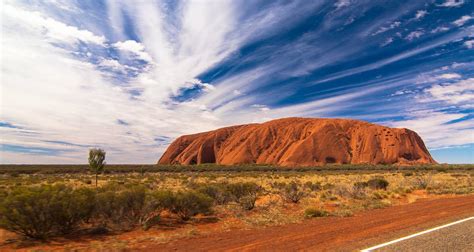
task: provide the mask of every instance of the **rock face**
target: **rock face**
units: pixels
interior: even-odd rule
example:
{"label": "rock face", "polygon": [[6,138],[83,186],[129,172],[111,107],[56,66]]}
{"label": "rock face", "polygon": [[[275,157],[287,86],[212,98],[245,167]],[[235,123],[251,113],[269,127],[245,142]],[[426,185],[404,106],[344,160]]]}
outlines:
{"label": "rock face", "polygon": [[407,165],[436,163],[431,156],[418,134],[408,129],[390,128],[362,121],[343,119],[291,118],[283,118],[260,124],[251,124],[228,127],[202,133],[181,136],[171,144],[158,162],[160,164],[190,164],[213,163],[228,165],[256,163],[254,164],[270,164],[282,166],[313,166],[331,163],[344,164],[398,164]]}

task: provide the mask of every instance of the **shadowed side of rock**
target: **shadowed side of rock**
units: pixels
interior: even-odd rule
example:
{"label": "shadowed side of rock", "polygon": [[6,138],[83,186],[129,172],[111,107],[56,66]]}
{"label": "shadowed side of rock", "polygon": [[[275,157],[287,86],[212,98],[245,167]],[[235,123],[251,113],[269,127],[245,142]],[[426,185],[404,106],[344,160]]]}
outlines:
{"label": "shadowed side of rock", "polygon": [[322,165],[330,163],[345,164],[426,164],[436,163],[430,155],[421,138],[413,131],[406,129],[390,128],[362,121],[343,119],[293,118],[284,118],[260,124],[249,124],[223,128],[212,131],[179,137],[171,144],[158,162],[160,164],[190,164],[213,163],[226,165],[243,164],[268,164],[284,166],[305,166]]}

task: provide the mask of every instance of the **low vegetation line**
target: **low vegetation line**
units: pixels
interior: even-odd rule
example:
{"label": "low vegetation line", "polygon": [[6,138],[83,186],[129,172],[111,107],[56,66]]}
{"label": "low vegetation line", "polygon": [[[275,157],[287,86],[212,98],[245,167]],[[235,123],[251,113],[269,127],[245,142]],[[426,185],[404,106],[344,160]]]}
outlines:
{"label": "low vegetation line", "polygon": [[[265,165],[244,165],[228,166],[212,164],[192,165],[151,165],[129,164],[125,165],[115,164],[108,164],[105,173],[129,173],[133,172],[140,173],[146,173],[173,172],[177,173],[184,172],[274,172],[332,172],[346,172],[350,171],[355,172],[412,171],[436,171],[440,172],[453,171],[474,171],[474,165],[470,164],[450,165],[441,164],[437,165],[402,166],[388,165],[331,165],[311,167],[284,167]],[[37,173],[52,174],[83,173],[89,166],[85,164],[83,165],[0,165],[0,174],[33,174]]]}

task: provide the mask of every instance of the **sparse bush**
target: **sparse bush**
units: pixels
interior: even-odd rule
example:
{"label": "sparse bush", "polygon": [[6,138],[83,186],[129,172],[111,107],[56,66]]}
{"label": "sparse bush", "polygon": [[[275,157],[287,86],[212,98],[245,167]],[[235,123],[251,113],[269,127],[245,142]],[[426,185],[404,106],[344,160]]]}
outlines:
{"label": "sparse bush", "polygon": [[237,203],[241,205],[244,210],[250,210],[254,208],[258,193],[261,189],[257,184],[250,182],[240,183],[223,184],[225,183],[202,185],[198,185],[195,187],[197,191],[208,196],[212,198],[216,204],[220,205],[225,204],[232,201]]}
{"label": "sparse bush", "polygon": [[368,185],[366,186],[367,183],[363,182],[358,182],[360,183],[355,183],[353,187],[352,185],[352,189],[350,192],[351,197],[355,199],[362,199],[366,197],[364,196],[367,196],[366,188]]}
{"label": "sparse bush", "polygon": [[232,200],[232,197],[225,184],[210,184],[206,185],[202,185],[197,188],[197,191],[206,195],[214,199],[215,203],[219,205],[225,204]]}
{"label": "sparse bush", "polygon": [[328,184],[324,184],[322,187],[323,190],[327,190],[331,189],[335,187],[335,185],[331,183],[326,183]]}
{"label": "sparse bush", "polygon": [[96,218],[103,227],[110,226],[124,230],[128,230],[140,224],[143,229],[147,229],[153,225],[159,220],[161,212],[166,209],[172,209],[176,201],[176,195],[169,191],[149,191],[143,186],[139,185],[135,185],[128,188],[124,188],[116,185],[110,185],[99,189],[97,196],[95,214]]}
{"label": "sparse bush", "polygon": [[175,200],[174,195],[171,191],[154,191],[147,194],[145,199],[145,203],[141,211],[140,215],[139,222],[144,230],[146,230],[153,225],[160,219],[160,215],[163,210],[171,208],[174,201]]}
{"label": "sparse bush", "polygon": [[309,189],[309,190],[314,192],[316,191],[320,191],[322,188],[321,184],[318,182],[319,183],[314,183],[310,181],[307,181],[304,185],[305,188]]}
{"label": "sparse bush", "polygon": [[171,204],[170,211],[176,214],[183,220],[188,220],[192,217],[200,213],[204,214],[208,214],[211,210],[212,203],[212,199],[208,196],[198,192],[190,191],[185,192],[180,192],[176,193],[173,201]]}
{"label": "sparse bush", "polygon": [[102,188],[97,195],[96,213],[104,226],[110,223],[115,225],[121,229],[128,229],[139,223],[145,203],[146,192],[144,187],[140,186],[135,186],[128,189],[122,189],[116,186],[110,186]]}
{"label": "sparse bush", "polygon": [[382,199],[387,198],[387,195],[383,193],[381,192],[383,191],[377,191],[373,192],[373,193],[371,198],[374,199]]}
{"label": "sparse bush", "polygon": [[328,216],[329,216],[329,212],[326,211],[321,209],[311,208],[306,208],[304,214],[305,218],[325,217]]}
{"label": "sparse bush", "polygon": [[292,183],[287,184],[283,190],[282,195],[286,200],[293,203],[297,203],[306,195],[300,188],[298,184],[294,181],[290,182]]}
{"label": "sparse bush", "polygon": [[432,175],[430,174],[426,175],[422,175],[416,176],[413,178],[413,186],[417,189],[425,189],[431,184],[432,180]]}
{"label": "sparse bush", "polygon": [[256,195],[260,189],[260,187],[256,184],[252,182],[243,182],[241,183],[236,183],[228,184],[226,185],[226,189],[230,194],[234,201],[239,202],[240,198],[250,195]]}
{"label": "sparse bush", "polygon": [[367,181],[368,186],[372,189],[377,189],[375,190],[381,189],[386,190],[389,184],[390,183],[386,180],[382,178],[374,178]]}
{"label": "sparse bush", "polygon": [[334,186],[334,188],[330,190],[332,193],[340,197],[345,198],[351,198],[352,196],[350,189],[350,187],[346,184],[342,184],[342,183]]}
{"label": "sparse bush", "polygon": [[236,202],[245,210],[251,210],[255,207],[255,203],[257,198],[257,194],[262,189],[256,184],[251,182],[248,182],[244,183],[238,183],[228,184],[227,186],[227,190],[235,202]]}
{"label": "sparse bush", "polygon": [[327,191],[323,192],[320,196],[320,199],[324,201],[325,200],[334,201],[338,199],[338,198],[329,191]]}
{"label": "sparse bush", "polygon": [[37,188],[26,188],[23,187],[14,189],[1,203],[0,208],[0,227],[12,232],[13,232],[32,238],[41,239],[45,239],[53,233],[54,224],[52,221],[53,217],[50,212],[49,205],[50,200],[55,196],[51,194],[51,191],[45,187]]}
{"label": "sparse bush", "polygon": [[354,188],[361,189],[365,188],[369,186],[368,183],[369,182],[358,182],[354,183]]}
{"label": "sparse bush", "polygon": [[53,186],[47,185],[43,185],[38,187],[23,187],[17,188],[10,192],[0,203],[0,227],[5,229],[31,238],[44,239],[59,233],[69,233],[78,227],[81,222],[89,218],[92,212],[93,202],[93,193],[86,189],[74,190],[68,187],[60,185]]}
{"label": "sparse bush", "polygon": [[408,177],[413,176],[413,172],[404,172],[403,175],[404,177]]}
{"label": "sparse bush", "polygon": [[274,189],[278,190],[282,190],[286,185],[287,184],[283,182],[279,182],[273,181],[270,184],[270,186]]}
{"label": "sparse bush", "polygon": [[240,206],[245,210],[251,210],[255,208],[256,199],[257,199],[256,195],[246,195],[248,196],[243,196],[239,201]]}
{"label": "sparse bush", "polygon": [[64,186],[58,186],[55,188],[56,194],[52,202],[50,202],[51,206],[51,213],[54,217],[53,221],[58,231],[64,234],[68,234],[76,230],[82,221],[88,221],[92,215],[95,207],[95,192],[86,188],[82,188],[74,190],[72,188]]}

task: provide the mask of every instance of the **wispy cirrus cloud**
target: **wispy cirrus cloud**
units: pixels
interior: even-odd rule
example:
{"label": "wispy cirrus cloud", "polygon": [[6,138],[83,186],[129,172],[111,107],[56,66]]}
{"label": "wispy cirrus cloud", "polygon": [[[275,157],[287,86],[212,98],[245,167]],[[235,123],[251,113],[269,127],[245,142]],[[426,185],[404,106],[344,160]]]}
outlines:
{"label": "wispy cirrus cloud", "polygon": [[458,26],[462,26],[469,21],[473,19],[474,19],[474,17],[473,17],[469,15],[465,15],[460,18],[452,22],[454,25]]}
{"label": "wispy cirrus cloud", "polygon": [[[174,137],[229,125],[260,121],[289,116],[351,117],[390,125],[411,127],[420,130],[430,149],[470,142],[465,136],[471,119],[466,119],[471,91],[472,72],[468,70],[471,56],[462,52],[469,49],[470,34],[464,12],[448,18],[439,15],[447,15],[464,1],[445,2],[440,5],[415,1],[406,4],[357,1],[291,1],[258,2],[230,1],[139,1],[72,2],[68,1],[44,2],[9,1],[2,5],[2,100],[0,126],[2,150],[0,158],[2,163],[73,163],[84,162],[88,147],[98,146],[107,149],[109,163],[154,163]],[[420,125],[423,120],[430,121],[436,132]],[[457,138],[442,138],[443,134],[456,134]],[[410,110],[414,106],[420,107],[418,112]]]}
{"label": "wispy cirrus cloud", "polygon": [[446,0],[446,1],[439,5],[439,6],[446,7],[458,7],[464,4],[466,2],[463,0]]}

